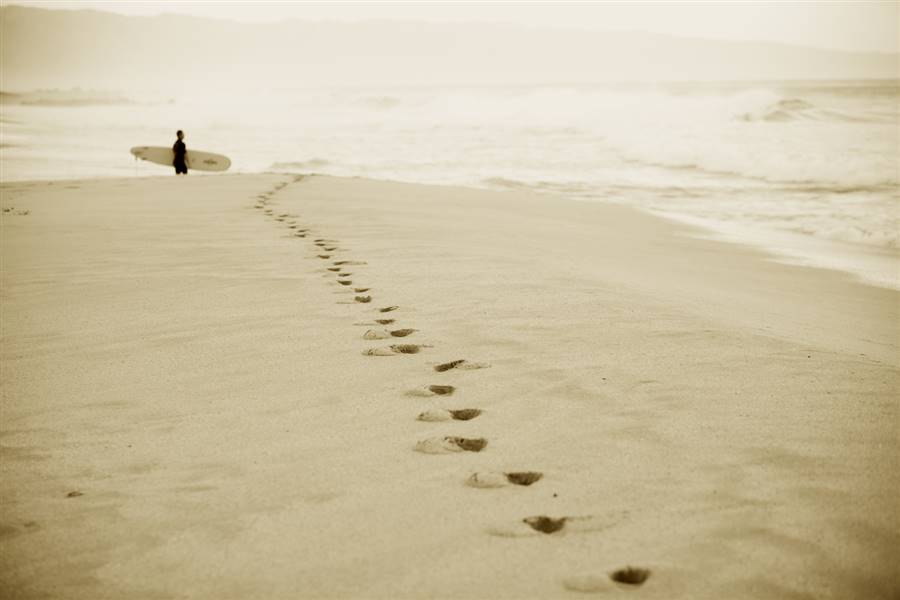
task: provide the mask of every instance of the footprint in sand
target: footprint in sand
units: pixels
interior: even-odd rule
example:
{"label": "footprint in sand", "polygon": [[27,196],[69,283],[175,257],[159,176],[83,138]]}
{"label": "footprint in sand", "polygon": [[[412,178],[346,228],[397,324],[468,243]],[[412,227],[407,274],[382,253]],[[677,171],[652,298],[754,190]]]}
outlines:
{"label": "footprint in sand", "polygon": [[463,359],[440,364],[434,367],[435,371],[444,372],[455,368],[465,362]]}
{"label": "footprint in sand", "polygon": [[400,344],[386,347],[367,349],[361,354],[368,356],[392,356],[396,354],[418,354],[423,348],[427,348],[429,346],[408,344]]}
{"label": "footprint in sand", "polygon": [[354,300],[359,303],[369,303],[373,300],[371,296],[356,296],[355,295]]}
{"label": "footprint in sand", "polygon": [[361,353],[365,356],[393,356],[396,354],[388,347],[384,348],[375,348],[367,349]]}
{"label": "footprint in sand", "polygon": [[318,258],[323,259],[328,259],[332,256],[328,255],[317,255]]}
{"label": "footprint in sand", "polygon": [[642,585],[649,577],[651,573],[649,569],[638,568],[627,566],[625,568],[617,570],[609,574],[610,579],[620,584],[633,585]]}
{"label": "footprint in sand", "polygon": [[429,385],[421,388],[414,389],[407,392],[407,396],[426,397],[431,397],[437,395],[452,395],[455,391],[455,387],[450,385]]}
{"label": "footprint in sand", "polygon": [[430,422],[437,422],[453,420],[466,421],[471,420],[483,413],[480,409],[432,409],[419,414],[416,420]]}
{"label": "footprint in sand", "polygon": [[488,363],[472,362],[462,359],[446,362],[434,366],[434,370],[440,372],[444,372],[452,369],[469,370],[488,368],[492,365]]}
{"label": "footprint in sand", "polygon": [[347,286],[352,284],[352,281],[350,280],[338,280],[337,283],[339,283],[341,285]]}
{"label": "footprint in sand", "polygon": [[344,277],[348,277],[352,275],[352,273],[341,273],[336,276],[343,278]]}
{"label": "footprint in sand", "polygon": [[341,268],[339,267],[330,267],[326,270],[333,272],[337,272],[341,271]]}
{"label": "footprint in sand", "polygon": [[392,330],[389,332],[392,337],[406,337],[417,331],[417,329],[405,328],[403,329]]}
{"label": "footprint in sand", "polygon": [[382,313],[386,313],[394,311],[400,308],[398,307],[400,306],[389,306],[387,307],[379,308],[378,311]]}
{"label": "footprint in sand", "polygon": [[374,321],[376,322],[375,323],[382,325],[386,325],[391,324],[395,322],[395,319],[378,319]]}
{"label": "footprint in sand", "polygon": [[528,471],[526,472],[482,472],[474,473],[466,480],[466,484],[472,487],[481,488],[494,488],[503,487],[511,485],[525,486],[529,486],[538,481],[543,477],[543,473]]}
{"label": "footprint in sand", "polygon": [[335,261],[333,264],[337,266],[349,265],[364,265],[368,264],[364,261],[343,260],[339,261]]}
{"label": "footprint in sand", "polygon": [[363,293],[371,290],[371,288],[365,287],[361,288],[354,288],[353,292],[354,291],[356,293]]}
{"label": "footprint in sand", "polygon": [[415,447],[416,451],[429,454],[444,454],[461,452],[465,451],[474,452],[479,452],[485,448],[488,443],[486,439],[482,438],[466,438],[451,436],[439,437],[429,438],[418,442]]}
{"label": "footprint in sand", "polygon": [[394,352],[404,354],[415,354],[419,353],[422,349],[428,347],[428,346],[412,344],[399,344],[397,345],[391,345],[390,347]]}
{"label": "footprint in sand", "polygon": [[385,330],[378,331],[374,330],[368,330],[362,335],[363,339],[370,340],[375,340],[386,339],[390,337],[390,333]]}
{"label": "footprint in sand", "polygon": [[502,537],[520,537],[533,535],[548,534],[580,533],[605,530],[622,521],[623,515],[615,515],[602,517],[594,516],[585,516],[575,517],[565,516],[556,518],[542,515],[529,517],[508,525],[489,528],[487,533]]}
{"label": "footprint in sand", "polygon": [[400,329],[392,331],[384,330],[379,331],[373,330],[369,330],[363,335],[363,339],[373,340],[382,339],[386,339],[392,337],[406,337],[418,330],[413,329]]}
{"label": "footprint in sand", "polygon": [[608,574],[596,574],[582,575],[569,577],[563,580],[563,586],[572,591],[591,593],[614,591],[625,588],[635,588],[647,581],[651,574],[649,569],[628,566],[624,568],[616,570]]}

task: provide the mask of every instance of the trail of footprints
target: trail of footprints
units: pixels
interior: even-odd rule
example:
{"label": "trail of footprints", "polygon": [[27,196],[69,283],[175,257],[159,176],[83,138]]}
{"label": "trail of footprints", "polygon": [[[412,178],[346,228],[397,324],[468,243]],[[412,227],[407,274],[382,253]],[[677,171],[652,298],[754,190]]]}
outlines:
{"label": "trail of footprints", "polygon": [[[310,240],[315,258],[327,262],[324,270],[340,287],[341,293],[353,293],[353,304],[371,304],[375,298],[371,287],[358,285],[353,267],[365,266],[367,262],[344,258],[345,251],[338,240],[320,236],[311,228],[300,223],[298,214],[278,213],[271,205],[275,196],[288,185],[301,182],[304,176],[297,175],[292,180],[278,183],[270,190],[257,195],[254,208],[288,229],[293,237]],[[625,515],[585,516],[560,516],[534,515],[487,529],[487,533],[501,537],[556,536],[577,532],[596,532],[612,527]],[[400,342],[420,332],[416,328],[398,326],[396,318],[388,314],[400,310],[400,306],[390,305],[371,309],[378,318],[354,324],[369,327],[362,335],[363,340],[397,340],[397,343],[367,348],[361,352],[364,356],[389,357],[416,354],[432,349],[430,345]],[[594,593],[636,588],[646,582],[651,573],[648,569],[627,566],[610,572],[572,576],[562,580],[563,587],[571,591]],[[476,489],[509,488],[524,488],[539,483],[545,475],[538,471],[483,471],[469,474],[464,480],[465,485]],[[487,438],[458,435],[443,435],[424,438],[412,447],[417,452],[434,455],[446,455],[466,452],[477,453],[489,447]],[[416,420],[427,423],[469,422],[484,414],[480,408],[448,408],[449,402],[443,402],[444,407],[427,409],[418,413]],[[408,390],[405,395],[412,397],[450,399],[458,391],[455,386],[435,383]],[[432,364],[432,371],[440,374],[452,371],[467,371],[490,368],[490,364],[461,358]]]}

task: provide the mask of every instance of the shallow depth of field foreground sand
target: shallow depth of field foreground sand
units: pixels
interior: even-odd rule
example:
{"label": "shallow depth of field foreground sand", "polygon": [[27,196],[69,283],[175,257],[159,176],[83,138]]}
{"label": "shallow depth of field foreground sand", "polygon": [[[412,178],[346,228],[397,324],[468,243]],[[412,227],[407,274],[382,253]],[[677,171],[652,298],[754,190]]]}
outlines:
{"label": "shallow depth of field foreground sand", "polygon": [[[147,599],[166,598],[701,598],[888,599],[899,594],[898,293],[853,283],[838,273],[780,265],[747,248],[697,239],[693,230],[621,208],[542,197],[320,177],[231,176],[14,184],[2,188],[2,597],[7,598]],[[642,585],[613,582],[608,575],[629,566],[651,572]],[[481,409],[469,420],[418,421],[452,416],[445,409]],[[433,393],[427,386],[453,386],[452,393]],[[435,365],[466,360],[439,373]]]}

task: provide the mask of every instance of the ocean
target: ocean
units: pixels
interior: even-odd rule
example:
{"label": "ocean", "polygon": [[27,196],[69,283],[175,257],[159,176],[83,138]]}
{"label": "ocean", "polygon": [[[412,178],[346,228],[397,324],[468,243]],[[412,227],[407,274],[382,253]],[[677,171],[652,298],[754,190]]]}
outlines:
{"label": "ocean", "polygon": [[847,272],[872,285],[900,290],[900,81],[789,82],[601,85],[383,87],[379,88],[270,88],[169,97],[165,92],[47,91],[4,95],[0,127],[0,177],[4,183],[19,180],[171,175],[165,167],[133,161],[128,148],[139,145],[172,145],[176,128],[185,130],[187,148],[228,154],[236,172],[316,173],[509,190],[532,190],[582,201],[624,204],[700,227],[706,236],[765,248],[777,260]]}

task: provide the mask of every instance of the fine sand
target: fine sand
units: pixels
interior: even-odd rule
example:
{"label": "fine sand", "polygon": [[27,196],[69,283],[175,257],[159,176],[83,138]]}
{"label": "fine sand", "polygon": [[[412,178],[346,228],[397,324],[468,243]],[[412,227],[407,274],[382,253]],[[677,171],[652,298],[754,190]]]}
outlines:
{"label": "fine sand", "polygon": [[268,174],[16,184],[2,186],[2,489],[0,594],[3,598],[126,599],[438,598],[889,599],[900,595],[898,294],[832,272],[778,264],[759,251],[698,238],[696,230],[619,207],[534,196],[346,179]]}

